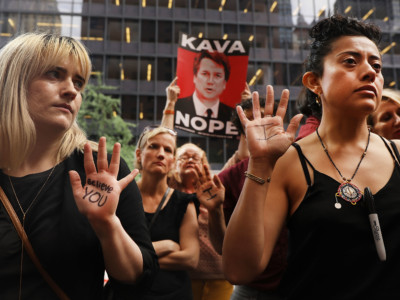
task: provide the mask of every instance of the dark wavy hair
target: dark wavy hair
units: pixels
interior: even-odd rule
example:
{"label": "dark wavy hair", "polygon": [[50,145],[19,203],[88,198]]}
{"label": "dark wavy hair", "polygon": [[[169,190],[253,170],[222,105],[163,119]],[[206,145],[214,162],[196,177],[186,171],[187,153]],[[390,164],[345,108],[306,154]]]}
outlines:
{"label": "dark wavy hair", "polygon": [[[231,121],[236,128],[238,129],[239,133],[244,135],[245,133],[242,125],[238,115],[235,108],[235,110],[232,115],[231,120]],[[248,98],[241,101],[242,102],[236,105],[236,106],[240,106],[244,109],[243,110],[251,109],[252,111],[252,98]],[[262,98],[259,99],[260,103],[260,107],[264,107],[265,105],[265,99],[260,99]]]}
{"label": "dark wavy hair", "polygon": [[[322,20],[315,24],[309,31],[309,35],[313,40],[310,46],[310,53],[305,63],[306,72],[310,71],[320,77],[323,75],[323,60],[326,55],[329,54],[332,48],[332,43],[342,36],[363,36],[369,39],[378,47],[381,39],[381,31],[379,27],[373,24],[360,21],[354,18],[347,17],[337,14]],[[315,100],[317,95],[308,89],[303,92],[304,98],[299,100],[299,111],[308,116],[313,115],[321,120],[322,112],[321,106],[317,104]]]}
{"label": "dark wavy hair", "polygon": [[207,58],[213,61],[219,65],[222,65],[224,69],[225,77],[225,81],[228,81],[230,74],[230,65],[227,56],[224,54],[216,51],[212,52],[206,51],[208,50],[203,50],[197,54],[194,60],[193,67],[194,76],[195,74],[196,76],[199,69],[201,60],[205,58]]}

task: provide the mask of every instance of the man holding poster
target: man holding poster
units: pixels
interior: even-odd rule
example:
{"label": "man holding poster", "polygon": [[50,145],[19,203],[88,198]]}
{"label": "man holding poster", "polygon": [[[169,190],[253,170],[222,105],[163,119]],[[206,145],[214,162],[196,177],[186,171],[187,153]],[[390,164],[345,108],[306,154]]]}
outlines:
{"label": "man holding poster", "polygon": [[235,105],[241,101],[241,93],[244,89],[247,75],[248,51],[241,41],[199,39],[195,37],[191,37],[181,33],[180,44],[178,50],[178,65],[177,70],[178,84],[181,92],[175,107],[175,127],[187,131],[203,135],[226,138],[232,138],[238,135],[238,131],[230,120]]}

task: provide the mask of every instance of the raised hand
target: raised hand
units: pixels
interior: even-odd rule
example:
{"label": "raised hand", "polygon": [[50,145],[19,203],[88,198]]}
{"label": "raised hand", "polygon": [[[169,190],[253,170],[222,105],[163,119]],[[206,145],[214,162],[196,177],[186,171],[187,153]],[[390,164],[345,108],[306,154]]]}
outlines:
{"label": "raised hand", "polygon": [[267,94],[264,112],[264,117],[261,117],[261,114],[259,102],[259,96],[257,92],[253,92],[252,96],[253,106],[253,112],[254,120],[251,121],[247,119],[241,107],[237,106],[237,113],[245,130],[248,148],[250,153],[250,157],[255,159],[262,158],[275,162],[280,156],[284,154],[295,138],[295,134],[303,114],[298,114],[292,118],[286,132],[283,126],[283,122],[286,112],[289,99],[289,91],[285,89],[282,93],[278,108],[275,116],[273,116],[274,100],[274,92],[272,86],[267,86]]}
{"label": "raised hand", "polygon": [[222,204],[224,200],[225,194],[225,189],[218,176],[214,175],[212,179],[209,168],[205,163],[204,168],[204,173],[197,164],[195,168],[198,175],[198,181],[196,187],[196,193],[197,197],[200,202],[206,209],[210,211],[219,208]]}
{"label": "raised hand", "polygon": [[174,79],[166,89],[167,99],[168,100],[174,103],[177,101],[180,91],[180,87],[177,85],[176,84],[178,77],[175,77]]}
{"label": "raised hand", "polygon": [[97,170],[94,163],[92,150],[88,142],[84,148],[84,166],[86,174],[86,184],[82,187],[79,174],[75,171],[69,171],[72,190],[79,211],[88,218],[91,223],[97,221],[101,222],[108,221],[115,216],[116,209],[119,201],[119,197],[122,191],[135,177],[138,173],[137,169],[133,170],[130,174],[118,181],[117,177],[119,169],[120,159],[120,150],[121,146],[118,142],[114,146],[111,160],[109,165],[107,159],[106,138],[102,137],[99,142],[97,164]]}

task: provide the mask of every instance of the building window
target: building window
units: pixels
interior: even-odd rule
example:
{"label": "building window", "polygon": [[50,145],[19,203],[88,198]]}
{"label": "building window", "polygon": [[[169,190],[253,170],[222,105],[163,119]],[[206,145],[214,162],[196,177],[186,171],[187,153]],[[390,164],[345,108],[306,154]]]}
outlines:
{"label": "building window", "polygon": [[152,21],[142,20],[141,29],[141,41],[144,42],[154,43],[155,41],[155,21]]}
{"label": "building window", "polygon": [[157,80],[162,81],[170,81],[173,79],[172,68],[172,60],[169,58],[158,58],[157,61]]}
{"label": "building window", "polygon": [[108,20],[107,33],[107,39],[111,41],[122,41],[122,27],[121,20],[119,19],[110,19]]}
{"label": "building window", "polygon": [[112,57],[108,57],[107,60],[107,66],[106,64],[107,72],[107,79],[115,79],[119,80],[121,77],[121,70],[122,68],[121,61],[120,57],[114,57],[116,56]]}

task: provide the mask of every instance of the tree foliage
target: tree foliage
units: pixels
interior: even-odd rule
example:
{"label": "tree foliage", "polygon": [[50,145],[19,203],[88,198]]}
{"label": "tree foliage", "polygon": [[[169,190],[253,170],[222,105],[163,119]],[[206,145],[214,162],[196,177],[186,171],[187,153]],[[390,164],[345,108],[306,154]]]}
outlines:
{"label": "tree foliage", "polygon": [[96,85],[88,83],[82,96],[83,98],[82,104],[78,116],[78,125],[87,133],[89,140],[98,141],[100,137],[105,136],[107,140],[107,149],[110,154],[116,141],[121,144],[121,155],[132,170],[133,165],[135,145],[133,143],[133,135],[131,129],[136,125],[123,120],[120,116],[120,99],[104,94],[104,91],[115,89],[115,87],[104,85],[99,77]]}

